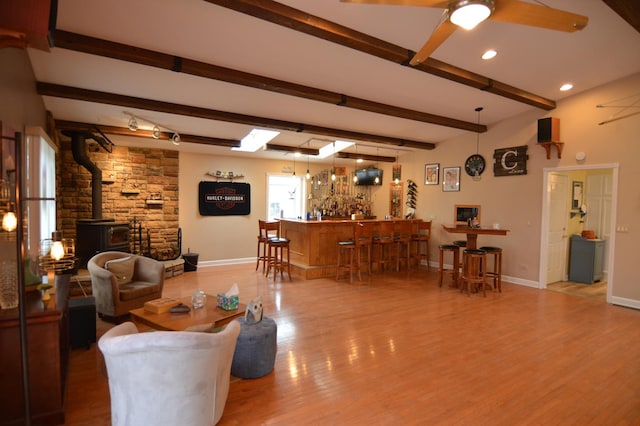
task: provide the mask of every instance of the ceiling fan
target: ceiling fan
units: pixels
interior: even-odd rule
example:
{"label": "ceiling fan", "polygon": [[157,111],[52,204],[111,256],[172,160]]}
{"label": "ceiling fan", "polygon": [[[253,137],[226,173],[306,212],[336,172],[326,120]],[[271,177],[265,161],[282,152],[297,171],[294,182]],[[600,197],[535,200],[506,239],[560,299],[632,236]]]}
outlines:
{"label": "ceiling fan", "polygon": [[345,3],[373,4],[407,6],[417,6],[439,8],[445,9],[438,25],[421,49],[411,58],[410,65],[416,65],[422,63],[450,36],[460,27],[470,30],[483,21],[487,19],[537,27],[560,31],[571,32],[583,29],[588,24],[588,17],[541,5],[518,0],[339,0]]}

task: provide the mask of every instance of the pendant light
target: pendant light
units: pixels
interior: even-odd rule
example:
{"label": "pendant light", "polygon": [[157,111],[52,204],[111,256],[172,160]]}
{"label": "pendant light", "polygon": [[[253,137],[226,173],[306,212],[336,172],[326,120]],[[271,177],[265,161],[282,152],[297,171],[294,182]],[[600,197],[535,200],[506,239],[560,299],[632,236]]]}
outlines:
{"label": "pendant light", "polygon": [[396,151],[396,159],[395,172],[395,177],[394,181],[396,185],[398,185],[400,181],[400,167],[398,161],[398,151]]}
{"label": "pendant light", "polygon": [[[378,172],[375,177],[374,182],[375,184],[379,184],[380,183],[379,174]],[[377,161],[376,163],[376,167],[379,171],[379,161]],[[379,148],[376,148],[377,156],[378,158],[379,156]]]}
{"label": "pendant light", "polygon": [[[307,181],[310,180],[311,177],[309,169],[309,155],[307,152],[307,167],[306,174],[305,176]],[[308,149],[310,148],[310,144],[311,143],[307,142]]]}
{"label": "pendant light", "polygon": [[356,157],[354,171],[353,180],[354,184],[357,184],[358,180],[357,171],[358,160],[357,159],[357,143],[355,146],[355,151]]}
{"label": "pendant light", "polygon": [[331,176],[331,180],[334,181],[336,180],[335,167],[335,140],[333,143],[333,164]]}

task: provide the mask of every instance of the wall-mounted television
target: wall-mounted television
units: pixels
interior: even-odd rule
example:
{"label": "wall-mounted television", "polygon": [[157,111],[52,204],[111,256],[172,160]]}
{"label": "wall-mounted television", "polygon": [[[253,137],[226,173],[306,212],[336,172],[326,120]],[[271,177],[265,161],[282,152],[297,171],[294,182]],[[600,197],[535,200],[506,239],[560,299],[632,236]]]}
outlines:
{"label": "wall-mounted television", "polygon": [[[380,169],[368,168],[370,169],[357,169],[355,173],[358,179],[356,185],[366,186],[371,185],[382,185],[382,179],[383,171]],[[376,177],[378,178],[378,182],[376,182]]]}

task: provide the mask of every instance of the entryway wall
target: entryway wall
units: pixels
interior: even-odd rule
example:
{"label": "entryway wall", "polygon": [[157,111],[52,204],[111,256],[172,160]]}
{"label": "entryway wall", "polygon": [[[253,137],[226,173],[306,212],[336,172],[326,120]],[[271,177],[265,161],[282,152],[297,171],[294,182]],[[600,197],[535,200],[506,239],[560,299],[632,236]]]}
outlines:
{"label": "entryway wall", "polygon": [[551,168],[545,168],[543,174],[544,181],[542,215],[539,282],[541,288],[547,288],[547,273],[549,265],[549,255],[548,251],[550,215],[550,188],[549,181],[551,174],[562,174],[567,176],[571,182],[576,181],[583,181],[583,202],[586,212],[583,219],[580,214],[574,214],[573,218],[567,216],[567,245],[569,236],[586,229],[594,230],[598,238],[606,240],[605,248],[605,278],[608,282],[607,289],[607,302],[611,301],[612,288],[614,284],[612,277],[608,276],[608,271],[612,270],[613,264],[613,252],[615,233],[615,209],[617,197],[618,175],[618,164],[606,164],[604,165],[578,166]]}

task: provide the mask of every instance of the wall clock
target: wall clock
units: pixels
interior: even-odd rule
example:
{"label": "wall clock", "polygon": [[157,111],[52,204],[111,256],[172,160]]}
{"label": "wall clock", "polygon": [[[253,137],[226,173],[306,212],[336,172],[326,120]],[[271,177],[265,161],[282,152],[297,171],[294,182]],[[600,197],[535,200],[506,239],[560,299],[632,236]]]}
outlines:
{"label": "wall clock", "polygon": [[465,162],[465,170],[467,174],[471,176],[480,175],[484,172],[485,168],[485,159],[481,155],[477,154],[472,154],[474,155],[469,156]]}

